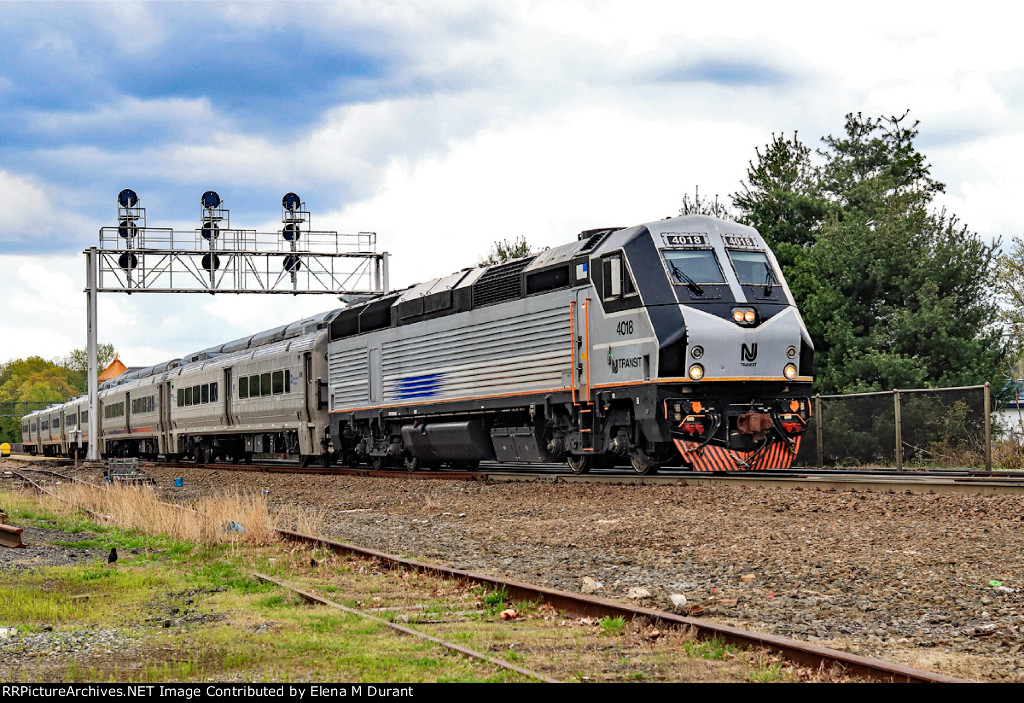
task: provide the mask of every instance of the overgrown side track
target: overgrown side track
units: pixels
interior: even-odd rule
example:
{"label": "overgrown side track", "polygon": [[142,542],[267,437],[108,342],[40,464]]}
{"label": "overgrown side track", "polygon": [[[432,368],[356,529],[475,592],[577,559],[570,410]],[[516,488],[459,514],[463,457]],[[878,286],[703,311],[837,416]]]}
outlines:
{"label": "overgrown side track", "polygon": [[840,667],[844,672],[875,681],[915,683],[950,683],[963,682],[958,679],[897,664],[851,654],[773,635],[761,634],[671,613],[534,585],[402,558],[374,550],[287,530],[278,530],[284,538],[345,554],[377,559],[392,566],[420,571],[441,577],[465,581],[494,588],[504,588],[514,600],[540,600],[560,610],[579,615],[602,617],[644,618],[653,623],[694,628],[700,638],[719,637],[734,645],[760,647],[778,652],[795,663],[815,668]]}

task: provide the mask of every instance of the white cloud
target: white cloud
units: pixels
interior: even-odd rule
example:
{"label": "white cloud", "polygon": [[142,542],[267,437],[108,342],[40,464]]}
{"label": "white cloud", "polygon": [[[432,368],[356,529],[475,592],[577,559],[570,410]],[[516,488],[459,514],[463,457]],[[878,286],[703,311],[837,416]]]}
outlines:
{"label": "white cloud", "polygon": [[79,240],[83,231],[97,231],[96,227],[84,217],[64,209],[59,189],[39,181],[33,177],[0,170],[0,243],[7,252],[59,250]]}

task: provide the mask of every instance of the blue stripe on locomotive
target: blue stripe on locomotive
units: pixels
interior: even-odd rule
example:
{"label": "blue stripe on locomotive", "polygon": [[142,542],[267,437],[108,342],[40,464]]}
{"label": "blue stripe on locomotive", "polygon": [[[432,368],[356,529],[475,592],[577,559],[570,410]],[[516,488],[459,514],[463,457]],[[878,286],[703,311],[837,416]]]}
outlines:
{"label": "blue stripe on locomotive", "polygon": [[441,373],[439,374],[433,374],[409,377],[404,378],[399,381],[398,388],[395,394],[395,398],[401,400],[416,398],[423,398],[439,395],[445,374]]}

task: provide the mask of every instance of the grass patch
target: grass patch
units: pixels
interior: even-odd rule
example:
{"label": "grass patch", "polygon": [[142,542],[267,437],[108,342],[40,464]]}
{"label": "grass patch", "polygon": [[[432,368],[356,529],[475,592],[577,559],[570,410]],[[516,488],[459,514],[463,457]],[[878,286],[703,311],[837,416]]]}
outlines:
{"label": "grass patch", "polygon": [[620,615],[615,617],[607,616],[600,619],[598,623],[605,635],[612,636],[621,635],[626,626],[626,622],[625,617]]}
{"label": "grass patch", "polygon": [[716,637],[700,640],[690,640],[684,644],[684,648],[688,655],[697,658],[712,660],[724,660],[728,658],[734,658],[740,651],[736,646],[726,643],[723,638]]}

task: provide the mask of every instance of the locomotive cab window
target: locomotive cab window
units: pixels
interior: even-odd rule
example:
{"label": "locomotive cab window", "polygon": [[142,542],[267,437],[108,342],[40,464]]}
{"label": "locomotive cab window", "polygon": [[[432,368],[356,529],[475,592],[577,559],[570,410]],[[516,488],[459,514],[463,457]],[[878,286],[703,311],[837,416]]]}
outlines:
{"label": "locomotive cab window", "polygon": [[603,288],[602,295],[604,300],[623,298],[636,295],[637,291],[629,271],[622,258],[621,254],[615,254],[601,258]]}
{"label": "locomotive cab window", "polygon": [[762,285],[769,286],[778,284],[779,280],[764,251],[751,251],[729,250],[728,253],[741,285]]}
{"label": "locomotive cab window", "polygon": [[687,249],[685,250],[663,250],[662,252],[671,280],[677,285],[712,284],[720,284],[725,282],[721,269],[714,251],[710,249]]}

